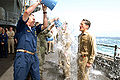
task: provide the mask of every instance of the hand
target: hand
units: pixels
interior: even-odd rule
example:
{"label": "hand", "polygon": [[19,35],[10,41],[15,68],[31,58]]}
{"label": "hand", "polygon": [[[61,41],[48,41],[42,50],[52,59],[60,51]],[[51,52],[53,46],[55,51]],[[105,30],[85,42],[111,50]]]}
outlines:
{"label": "hand", "polygon": [[91,67],[93,65],[91,63],[87,63],[86,67]]}
{"label": "hand", "polygon": [[43,12],[46,12],[47,9],[47,5],[46,7],[43,3],[42,6]]}
{"label": "hand", "polygon": [[3,41],[1,44],[4,45]]}
{"label": "hand", "polygon": [[17,43],[17,39],[15,39],[15,43]]}
{"label": "hand", "polygon": [[53,21],[57,21],[59,18],[60,17],[57,17],[53,19],[55,20]]}
{"label": "hand", "polygon": [[41,4],[41,0],[37,1],[39,6]]}

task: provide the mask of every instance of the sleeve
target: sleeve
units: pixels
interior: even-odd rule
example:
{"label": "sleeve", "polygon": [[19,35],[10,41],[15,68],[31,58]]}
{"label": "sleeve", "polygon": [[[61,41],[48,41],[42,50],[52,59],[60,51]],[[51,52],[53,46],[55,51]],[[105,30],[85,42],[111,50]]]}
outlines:
{"label": "sleeve", "polygon": [[43,34],[48,34],[49,32],[49,30],[47,29],[43,31]]}
{"label": "sleeve", "polygon": [[9,31],[7,31],[7,36],[10,37]]}
{"label": "sleeve", "polygon": [[15,33],[13,30],[12,34],[13,32],[12,37],[14,37]]}
{"label": "sleeve", "polygon": [[16,28],[17,32],[21,32],[22,30],[25,26],[25,25],[27,22],[29,18],[25,21],[23,21],[22,16],[24,15],[20,16],[19,21],[18,19],[17,27]]}
{"label": "sleeve", "polygon": [[17,39],[18,41],[20,33],[15,33],[14,38],[15,39]]}
{"label": "sleeve", "polygon": [[37,26],[36,27],[37,36],[42,30],[41,29],[41,26],[44,24],[40,24]]}
{"label": "sleeve", "polygon": [[6,43],[8,40],[8,35],[6,33]]}
{"label": "sleeve", "polygon": [[80,34],[78,37],[78,53],[80,53]]}
{"label": "sleeve", "polygon": [[90,40],[90,53],[88,61],[88,63],[92,63],[91,64],[94,62],[96,51],[96,40],[94,36],[92,36]]}

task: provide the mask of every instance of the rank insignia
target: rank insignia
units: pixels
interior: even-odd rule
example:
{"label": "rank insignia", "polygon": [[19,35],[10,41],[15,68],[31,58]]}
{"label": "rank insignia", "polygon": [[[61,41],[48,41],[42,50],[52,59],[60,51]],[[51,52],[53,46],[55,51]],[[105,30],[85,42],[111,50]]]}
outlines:
{"label": "rank insignia", "polygon": [[32,32],[29,30],[27,30],[27,32]]}

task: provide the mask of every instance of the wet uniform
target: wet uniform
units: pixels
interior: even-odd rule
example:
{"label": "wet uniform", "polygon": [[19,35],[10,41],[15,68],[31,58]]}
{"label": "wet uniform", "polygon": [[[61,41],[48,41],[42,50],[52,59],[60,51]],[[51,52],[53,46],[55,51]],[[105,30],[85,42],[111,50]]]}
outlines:
{"label": "wet uniform", "polygon": [[45,30],[41,32],[38,34],[37,45],[37,51],[40,64],[39,67],[40,71],[40,75],[41,79],[43,75],[43,66],[45,58],[45,53],[47,53],[47,46],[46,37],[50,37],[51,36],[48,32],[50,31],[46,29]]}
{"label": "wet uniform", "polygon": [[[3,57],[4,53],[6,58],[8,55],[8,45],[7,40],[8,42],[8,37],[6,33],[2,34],[1,32],[0,37],[0,47],[1,45],[0,51],[0,55],[1,53],[0,57]],[[3,43],[3,44],[2,45],[2,43]]]}
{"label": "wet uniform", "polygon": [[96,48],[95,38],[87,32],[83,33],[78,36],[78,57],[77,61],[78,69],[78,80],[89,80],[88,76],[89,74],[89,68],[87,67],[86,66],[87,63],[89,63],[93,64],[95,58]]}
{"label": "wet uniform", "polygon": [[62,69],[63,69],[63,73],[65,77],[65,80],[69,80],[70,78],[70,62],[71,48],[70,47],[71,43],[70,34],[66,32],[64,33],[62,33],[62,39],[61,37],[62,43],[61,41],[62,45],[62,50],[60,50],[59,55],[59,64]]}
{"label": "wet uniform", "polygon": [[17,32],[16,33],[16,37],[18,41],[17,46],[16,57],[14,63],[14,80],[25,80],[28,74],[28,72],[30,72],[33,80],[40,80],[39,65],[39,61],[36,53],[34,52],[36,52],[37,42],[37,35],[41,30],[41,24],[30,29],[27,25],[26,26],[27,20],[25,23],[22,19],[22,15],[19,20],[16,28]]}

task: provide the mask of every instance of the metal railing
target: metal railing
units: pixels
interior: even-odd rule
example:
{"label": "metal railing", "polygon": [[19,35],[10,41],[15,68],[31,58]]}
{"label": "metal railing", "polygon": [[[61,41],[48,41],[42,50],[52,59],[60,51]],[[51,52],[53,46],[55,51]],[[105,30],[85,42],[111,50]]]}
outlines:
{"label": "metal railing", "polygon": [[117,49],[120,49],[117,45],[113,46],[112,45],[100,44],[96,44],[100,46],[110,47],[114,48],[114,62],[116,57],[117,51]]}

